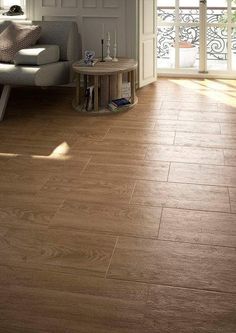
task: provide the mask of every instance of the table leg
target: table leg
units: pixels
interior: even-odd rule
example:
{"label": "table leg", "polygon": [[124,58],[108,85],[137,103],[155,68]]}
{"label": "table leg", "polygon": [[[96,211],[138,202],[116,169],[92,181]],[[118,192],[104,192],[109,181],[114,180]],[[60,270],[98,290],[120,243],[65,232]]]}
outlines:
{"label": "table leg", "polygon": [[122,73],[118,73],[118,77],[117,92],[117,98],[121,98],[122,96],[122,87],[123,79],[123,75]]}
{"label": "table leg", "polygon": [[77,74],[77,78],[76,89],[76,106],[79,106],[80,104],[80,74]]}
{"label": "table leg", "polygon": [[109,103],[109,76],[102,76],[101,78],[100,95],[100,105],[103,107],[107,107],[107,106]]}
{"label": "table leg", "polygon": [[131,104],[134,104],[135,103],[136,93],[136,71],[134,71],[136,70],[132,71],[131,76]]}
{"label": "table leg", "polygon": [[117,75],[110,75],[109,79],[110,89],[110,95],[109,93],[110,97],[110,101],[114,99],[115,99],[119,98],[117,96]]}
{"label": "table leg", "polygon": [[99,76],[95,76],[94,79],[94,111],[97,112],[99,111]]}

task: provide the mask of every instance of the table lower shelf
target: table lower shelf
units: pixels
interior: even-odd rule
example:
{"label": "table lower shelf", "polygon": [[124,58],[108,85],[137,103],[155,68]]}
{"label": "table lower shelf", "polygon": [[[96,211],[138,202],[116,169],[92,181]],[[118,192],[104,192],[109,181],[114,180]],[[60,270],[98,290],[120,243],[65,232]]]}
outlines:
{"label": "table lower shelf", "polygon": [[76,100],[73,100],[72,105],[75,110],[80,113],[86,115],[90,116],[105,115],[109,114],[110,115],[128,111],[129,110],[133,108],[138,102],[138,98],[136,96],[135,98],[135,102],[126,106],[120,107],[115,111],[111,111],[108,107],[106,108],[101,108],[97,111],[91,110],[93,111],[88,111],[85,109],[80,105],[77,106],[76,104]]}

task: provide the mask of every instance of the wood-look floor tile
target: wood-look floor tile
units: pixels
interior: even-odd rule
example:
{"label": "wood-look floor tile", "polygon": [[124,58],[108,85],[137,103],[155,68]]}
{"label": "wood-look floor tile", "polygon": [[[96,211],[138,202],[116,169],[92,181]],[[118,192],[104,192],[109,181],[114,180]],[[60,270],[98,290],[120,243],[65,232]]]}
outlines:
{"label": "wood-look floor tile", "polygon": [[165,144],[170,145],[174,143],[174,139],[175,133],[173,132],[164,132],[148,130],[125,129],[119,128],[111,128],[107,135],[106,134],[106,139],[121,140],[119,141],[131,142],[151,144]]}
{"label": "wood-look floor tile", "polygon": [[201,147],[218,148],[227,149],[234,149],[236,146],[236,137],[232,136],[222,135],[204,134],[190,133],[182,133],[178,132],[176,133],[175,144],[178,145],[184,146]]}
{"label": "wood-look floor tile", "polygon": [[[145,305],[147,297],[148,285],[121,281],[116,281],[88,276],[68,274],[64,274],[47,270],[36,270],[4,266],[1,266],[0,282],[2,287],[0,291],[1,296],[0,304],[4,304],[4,311],[1,312],[0,331],[4,324],[9,327],[17,325],[22,328],[27,326],[32,327],[38,332],[37,328],[39,327],[47,332],[84,332],[99,332],[106,333],[107,331],[116,333],[133,331],[142,324]],[[75,309],[73,302],[77,298],[77,304]],[[14,300],[13,292],[16,292],[17,299]],[[77,315],[71,317],[76,308]],[[20,305],[20,299],[25,300]],[[18,309],[18,314],[14,314]],[[18,294],[23,293],[22,297]],[[44,312],[44,318],[41,317]],[[54,305],[51,303],[55,301]],[[8,297],[6,304],[5,301]]]}
{"label": "wood-look floor tile", "polygon": [[[138,327],[142,327],[145,303],[144,299],[134,299],[136,298],[128,295],[136,292],[134,287],[126,288],[127,299],[123,298],[107,296],[108,297],[101,296],[97,293],[91,295],[72,293],[68,293],[60,291],[27,288],[14,286],[6,290],[1,290],[1,302],[8,303],[1,312],[2,316],[0,325],[8,325],[15,328],[17,332],[17,327],[31,329],[31,332],[38,332],[38,327],[45,332],[59,333],[70,332],[74,333],[78,332],[83,333],[91,332],[106,333],[106,332],[117,333],[123,332],[127,333],[142,332]],[[114,289],[118,291],[118,286]]]}
{"label": "wood-look floor tile", "polygon": [[171,101],[166,102],[163,102],[162,107],[162,109],[166,110],[167,109],[176,109],[180,111],[185,110],[197,111],[204,112],[213,112],[218,111],[218,107],[217,103],[205,103],[193,102],[185,101],[176,103],[176,101]]}
{"label": "wood-look floor tile", "polygon": [[151,286],[150,288],[144,324],[144,332],[149,333],[172,333],[176,332],[187,333],[231,333],[236,331],[236,319],[235,315],[236,301],[236,296],[222,293],[209,292],[159,286]]}
{"label": "wood-look floor tile", "polygon": [[210,123],[186,121],[176,120],[158,120],[155,126],[155,130],[166,131],[178,131],[182,132],[199,133],[206,133],[219,134],[221,133],[220,124],[218,123]]}
{"label": "wood-look floor tile", "polygon": [[217,123],[215,122],[228,123],[236,123],[236,113],[231,113],[211,112],[197,112],[185,111],[181,111],[180,110],[178,119],[184,121],[206,122],[210,122]]}
{"label": "wood-look floor tile", "polygon": [[[230,188],[229,191],[230,195],[231,209],[233,213],[236,213],[236,189],[234,188]],[[236,215],[235,218],[236,220]]]}
{"label": "wood-look floor tile", "polygon": [[15,193],[28,194],[34,194],[41,189],[48,179],[48,175],[41,176],[34,174],[35,175],[19,174],[6,170],[2,170],[0,175],[1,191],[0,195],[4,193],[12,193],[13,189]]}
{"label": "wood-look floor tile", "polygon": [[236,136],[236,124],[228,123],[222,123],[220,124],[221,128],[221,133],[224,135]]}
{"label": "wood-look floor tile", "polygon": [[57,200],[48,200],[42,197],[37,197],[37,195],[32,196],[20,195],[19,197],[10,195],[10,197],[5,196],[0,198],[0,217],[1,225],[12,226],[16,226],[20,228],[27,228],[32,225],[39,225],[46,226],[48,225],[58,209],[61,205],[63,201]]}
{"label": "wood-look floor tile", "polygon": [[159,119],[165,120],[168,119],[173,120],[177,120],[179,115],[179,111],[177,110],[161,110],[152,106],[149,103],[141,105],[138,105],[133,109],[126,113],[122,113],[118,115],[117,114],[117,119],[133,120],[146,121],[155,121]]}
{"label": "wood-look floor tile", "polygon": [[93,233],[99,232],[107,234],[134,236],[154,238],[158,235],[159,226],[161,214],[161,208],[157,207],[147,207],[127,205],[95,204],[97,203],[81,203],[77,201],[70,200],[65,202],[61,209],[57,213],[51,222],[49,227],[54,228],[73,229],[85,231]]}
{"label": "wood-look floor tile", "polygon": [[146,159],[152,161],[154,160],[159,161],[163,161],[193,163],[204,163],[216,165],[224,165],[224,156],[223,151],[219,149],[191,147],[175,146],[156,145],[150,147],[147,152]]}
{"label": "wood-look floor tile", "polygon": [[102,203],[106,202],[121,203],[125,203],[129,202],[132,194],[135,183],[135,180],[114,179],[110,180],[98,179],[94,179],[83,177],[76,176],[72,177],[68,176],[62,177],[51,177],[49,181],[43,186],[42,190],[40,190],[39,195],[49,199],[53,198],[64,199],[72,199],[84,202],[98,202]]}
{"label": "wood-look floor tile", "polygon": [[116,127],[121,128],[125,128],[144,129],[149,129],[153,130],[155,126],[155,121],[145,120],[146,119],[139,121],[141,120],[134,120],[131,122],[128,118],[127,120],[123,119],[111,118],[113,119],[106,123],[107,124],[107,128],[111,127],[115,128]]}
{"label": "wood-look floor tile", "polygon": [[53,271],[69,273],[87,274],[104,277],[107,270],[116,241],[116,236],[109,236],[77,232],[76,230],[70,231],[69,230],[57,231],[52,229],[32,227],[28,229],[12,228],[8,230],[6,234],[2,237],[0,246],[1,248],[0,263],[7,265],[27,267],[33,267],[34,269],[41,268]]}
{"label": "wood-look floor tile", "polygon": [[154,161],[137,160],[127,159],[126,160],[118,158],[113,157],[108,159],[95,157],[91,161],[86,167],[82,174],[87,177],[91,177],[99,179],[104,179],[108,178],[115,179],[117,178],[122,179],[141,179],[146,180],[167,181],[169,170],[170,165],[168,162]]}
{"label": "wood-look floor tile", "polygon": [[172,163],[171,165],[169,179],[170,182],[176,182],[185,183],[200,184],[211,185],[236,187],[236,167],[224,166],[208,165],[196,164],[176,163]]}
{"label": "wood-look floor tile", "polygon": [[229,105],[221,103],[218,103],[218,110],[221,112],[236,112],[236,107],[234,106]]}
{"label": "wood-look floor tile", "polygon": [[130,238],[120,237],[114,254],[108,274],[108,278],[145,282],[153,284],[160,284],[183,287],[221,291],[236,293],[236,260],[234,248],[218,247],[202,245],[162,241],[134,238]]}
{"label": "wood-look floor tile", "polygon": [[0,264],[12,266],[17,265],[25,265],[30,262],[31,262],[33,268],[37,267],[38,262],[38,258],[40,257],[42,249],[46,239],[47,235],[47,227],[39,226],[34,225],[27,228],[13,227],[8,229],[1,239],[0,246]]}
{"label": "wood-look floor tile", "polygon": [[109,128],[109,127],[104,128],[96,127],[92,127],[84,128],[86,127],[76,128],[76,135],[79,140],[81,139],[96,140],[102,140],[106,134]]}
{"label": "wood-look floor tile", "polygon": [[113,140],[105,139],[102,141],[82,140],[78,140],[70,151],[71,157],[73,158],[79,154],[84,154],[109,156],[113,157],[118,155],[122,157],[126,157],[126,158],[130,157],[137,159],[144,159],[148,145],[149,144],[130,142],[126,142],[118,140]]}
{"label": "wood-look floor tile", "polygon": [[224,150],[225,165],[232,166],[236,166],[236,150],[231,150],[227,149],[229,150]]}
{"label": "wood-look floor tile", "polygon": [[132,197],[131,203],[136,204],[149,205],[173,208],[193,209],[198,210],[204,210],[224,212],[230,212],[230,208],[228,192],[227,188],[222,187],[210,186],[187,184],[167,183],[163,182],[143,181],[138,181],[136,185],[134,193]]}
{"label": "wood-look floor tile", "polygon": [[232,214],[207,212],[175,209],[163,209],[162,220],[159,235],[160,240],[166,240],[182,242],[187,242],[214,245],[236,247],[236,215]]}

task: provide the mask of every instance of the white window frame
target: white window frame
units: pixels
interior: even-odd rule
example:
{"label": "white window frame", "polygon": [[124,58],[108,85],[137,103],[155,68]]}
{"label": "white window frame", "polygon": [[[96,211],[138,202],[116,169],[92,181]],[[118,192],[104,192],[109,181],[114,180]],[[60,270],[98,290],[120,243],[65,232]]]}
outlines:
{"label": "white window frame", "polygon": [[[26,20],[29,16],[30,11],[29,8],[30,3],[29,0],[20,0],[20,3],[18,3],[22,8],[24,12],[24,15],[14,16],[6,16],[1,14],[5,12],[9,9],[9,7],[13,5],[12,3],[9,5],[7,5],[7,0],[0,0],[0,21],[3,20],[22,20]],[[16,2],[15,4],[17,4]]]}
{"label": "white window frame", "polygon": [[5,9],[3,10],[9,9],[9,7],[15,4],[19,5],[20,6],[24,9],[26,8],[26,1],[24,0],[13,1],[11,0],[10,1],[6,0],[0,0],[0,5],[1,9]]}

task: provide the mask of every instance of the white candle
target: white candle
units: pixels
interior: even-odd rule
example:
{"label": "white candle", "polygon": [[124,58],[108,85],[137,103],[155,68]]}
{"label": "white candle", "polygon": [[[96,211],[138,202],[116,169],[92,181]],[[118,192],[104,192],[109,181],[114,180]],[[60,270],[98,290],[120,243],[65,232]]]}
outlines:
{"label": "white candle", "polygon": [[105,35],[105,25],[103,22],[102,27],[102,38],[104,41]]}

